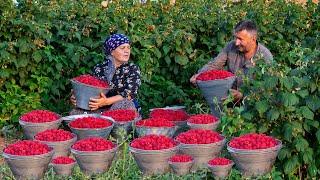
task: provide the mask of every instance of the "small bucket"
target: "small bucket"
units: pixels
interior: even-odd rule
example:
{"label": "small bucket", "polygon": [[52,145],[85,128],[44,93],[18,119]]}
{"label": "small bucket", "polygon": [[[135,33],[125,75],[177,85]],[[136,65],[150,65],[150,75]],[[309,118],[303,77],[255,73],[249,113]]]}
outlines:
{"label": "small bucket", "polygon": [[50,163],[49,166],[53,167],[54,172],[58,175],[63,176],[71,176],[73,169],[76,164],[76,162],[72,162],[74,163],[66,164],[58,164]]}
{"label": "small bucket", "polygon": [[103,151],[79,151],[71,148],[71,151],[77,162],[82,172],[87,175],[100,174],[105,172],[109,169],[116,154],[117,150],[117,146],[112,149],[107,150]]}
{"label": "small bucket", "polygon": [[70,149],[72,145],[76,142],[77,138],[77,136],[75,134],[71,134],[73,135],[73,138],[65,141],[46,141],[36,140],[44,144],[46,144],[50,147],[53,148],[54,153],[52,158],[54,159],[55,158],[61,156],[69,156],[70,154]]}
{"label": "small bucket", "polygon": [[128,147],[133,156],[138,166],[145,176],[146,175],[158,175],[163,174],[167,172],[169,172],[170,169],[168,161],[171,156],[175,155],[178,150],[178,146],[169,149],[157,150],[147,150],[137,149],[132,147]]}
{"label": "small bucket", "polygon": [[188,144],[180,143],[179,148],[180,153],[183,154],[187,154],[193,157],[194,161],[191,171],[196,171],[207,166],[208,160],[213,158],[218,157],[225,144],[225,139],[215,143],[207,144]]}
{"label": "small bucket", "polygon": [[183,162],[173,162],[169,161],[169,165],[171,168],[174,174],[175,173],[177,175],[185,175],[189,173],[192,166],[194,162],[195,161]]}

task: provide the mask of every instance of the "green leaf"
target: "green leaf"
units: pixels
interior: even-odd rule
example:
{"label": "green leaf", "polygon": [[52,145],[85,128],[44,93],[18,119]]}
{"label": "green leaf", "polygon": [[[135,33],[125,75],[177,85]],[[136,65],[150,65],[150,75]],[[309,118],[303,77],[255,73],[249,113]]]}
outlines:
{"label": "green leaf", "polygon": [[306,100],[306,104],[311,110],[315,111],[319,109],[320,107],[320,98],[317,96],[313,96],[311,97]]}
{"label": "green leaf", "polygon": [[300,137],[299,137],[294,140],[294,144],[297,150],[301,152],[303,152],[309,145],[309,144],[304,138]]}
{"label": "green leaf", "polygon": [[168,46],[163,46],[162,48],[164,52],[165,55],[167,55],[170,49]]}
{"label": "green leaf", "polygon": [[281,99],[284,105],[284,106],[289,107],[287,106],[292,106],[298,103],[299,102],[299,98],[294,94],[290,93],[282,93],[282,95]]}
{"label": "green leaf", "polygon": [[297,91],[296,94],[297,94],[301,97],[304,98],[308,96],[309,94],[308,90],[299,90],[301,91]]}
{"label": "green leaf", "polygon": [[274,121],[272,120],[277,120],[279,118],[280,114],[280,112],[279,111],[275,109],[272,109],[268,111],[267,116],[268,119]]}
{"label": "green leaf", "polygon": [[176,56],[175,57],[175,62],[181,65],[186,65],[188,63],[188,59],[187,56],[182,55],[178,55]]}
{"label": "green leaf", "polygon": [[290,158],[291,156],[291,151],[287,148],[286,147],[282,148],[279,152],[278,157],[280,160],[284,160],[286,158]]}
{"label": "green leaf", "polygon": [[285,78],[280,79],[280,81],[284,87],[285,87],[289,90],[291,90],[291,89],[293,86],[293,80],[292,79],[288,77],[283,77]]}
{"label": "green leaf", "polygon": [[283,130],[284,128],[284,136],[287,141],[290,141],[292,137],[292,133],[293,129],[291,124],[289,123],[287,123],[285,124]]}
{"label": "green leaf", "polygon": [[58,71],[61,71],[62,67],[63,67],[61,63],[57,63],[55,66]]}
{"label": "green leaf", "polygon": [[262,114],[267,111],[268,107],[268,103],[264,100],[262,101],[257,102],[255,106],[257,110],[259,113],[260,114]]}
{"label": "green leaf", "polygon": [[314,114],[307,106],[303,106],[299,108],[299,112],[301,113],[304,118],[311,119],[311,120],[314,119]]}
{"label": "green leaf", "polygon": [[312,162],[313,158],[313,150],[311,148],[307,148],[303,153],[303,160],[306,164],[310,164],[308,163]]}
{"label": "green leaf", "polygon": [[34,53],[33,51],[32,57],[35,61],[35,62],[39,63],[42,59],[42,55],[41,55],[40,51],[35,51]]}
{"label": "green leaf", "polygon": [[265,85],[268,89],[272,89],[275,88],[278,82],[278,78],[276,77],[268,77],[265,81]]}
{"label": "green leaf", "polygon": [[297,155],[294,155],[294,156],[284,163],[284,170],[286,174],[290,174],[294,173],[295,169],[299,166],[299,159]]}

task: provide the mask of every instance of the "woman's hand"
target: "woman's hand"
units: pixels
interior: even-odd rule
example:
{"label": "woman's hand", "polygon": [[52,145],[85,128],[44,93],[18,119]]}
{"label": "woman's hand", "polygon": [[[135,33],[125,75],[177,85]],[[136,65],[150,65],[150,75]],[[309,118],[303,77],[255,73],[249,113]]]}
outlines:
{"label": "woman's hand", "polygon": [[196,79],[199,75],[200,74],[196,74],[194,75],[190,78],[190,82],[194,85],[196,85]]}
{"label": "woman's hand", "polygon": [[234,89],[230,89],[230,91],[236,102],[237,101],[238,101],[242,99],[243,98],[243,94],[239,91]]}
{"label": "woman's hand", "polygon": [[89,106],[91,110],[97,110],[98,108],[112,104],[109,99],[109,98],[106,97],[104,93],[100,93],[100,98],[90,98]]}
{"label": "woman's hand", "polygon": [[76,100],[73,89],[72,88],[71,93],[70,101],[75,107],[76,105]]}

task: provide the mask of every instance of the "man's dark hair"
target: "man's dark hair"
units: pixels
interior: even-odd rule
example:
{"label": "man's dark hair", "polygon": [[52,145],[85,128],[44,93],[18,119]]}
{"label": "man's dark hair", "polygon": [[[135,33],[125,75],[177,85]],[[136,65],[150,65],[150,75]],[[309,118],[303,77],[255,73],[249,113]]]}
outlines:
{"label": "man's dark hair", "polygon": [[235,34],[236,33],[239,32],[243,30],[246,30],[254,35],[258,36],[257,35],[258,30],[256,25],[253,21],[247,20],[242,20],[244,21],[240,21],[239,24],[238,22],[234,29]]}

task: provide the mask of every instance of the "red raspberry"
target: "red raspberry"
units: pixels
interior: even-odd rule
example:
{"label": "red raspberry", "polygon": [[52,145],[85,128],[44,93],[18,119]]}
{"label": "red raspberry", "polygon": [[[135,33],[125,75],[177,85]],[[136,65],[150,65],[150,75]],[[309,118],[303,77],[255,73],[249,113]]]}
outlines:
{"label": "red raspberry", "polygon": [[38,133],[35,135],[35,139],[41,141],[48,141],[52,142],[59,141],[64,141],[69,140],[73,138],[73,136],[71,132],[60,129],[49,129],[51,130],[46,130]]}
{"label": "red raspberry", "polygon": [[100,88],[107,88],[109,87],[108,83],[93,76],[86,74],[85,75],[81,75],[77,77],[76,77],[72,79],[81,83],[89,85]]}
{"label": "red raspberry", "polygon": [[92,117],[85,117],[81,118],[78,118],[73,121],[72,120],[69,124],[70,127],[75,128],[105,128],[111,126],[112,124],[111,122],[107,120],[102,118]]}
{"label": "red raspberry", "polygon": [[55,121],[59,119],[60,118],[59,115],[53,112],[46,110],[34,110],[32,111],[31,111],[22,115],[20,118],[22,121],[36,123],[42,123]]}
{"label": "red raspberry", "polygon": [[179,155],[175,155],[170,158],[169,161],[174,162],[189,162],[193,160],[193,158],[189,155],[177,154]]}
{"label": "red raspberry", "polygon": [[137,116],[138,118],[138,114],[135,110],[131,109],[119,109],[117,110],[111,110],[103,112],[102,115],[111,117],[112,118],[116,121],[122,122],[126,122],[134,120]]}
{"label": "red raspberry", "polygon": [[189,116],[188,115],[184,110],[180,110],[164,109],[155,109],[150,113],[150,117],[153,118],[162,118],[166,119],[170,121],[183,121],[187,120]]}
{"label": "red raspberry", "polygon": [[272,137],[262,134],[250,133],[252,134],[246,134],[239,137],[234,138],[230,141],[229,146],[233,148],[240,149],[254,150],[257,149],[265,149],[269,148],[274,147],[278,144],[276,140]]}
{"label": "red raspberry", "polygon": [[174,127],[175,125],[175,124],[165,119],[161,118],[152,118],[148,119],[145,119],[137,122],[136,125],[138,127]]}
{"label": "red raspberry", "polygon": [[222,158],[216,157],[218,158],[211,159],[208,163],[208,164],[213,166],[216,165],[227,165],[231,163],[232,163],[232,161],[228,159],[224,158]]}
{"label": "red raspberry", "polygon": [[223,138],[219,133],[209,130],[197,129],[192,129],[188,131],[180,134],[176,137],[176,140],[182,143],[187,144],[209,144],[218,142],[224,139]]}
{"label": "red raspberry", "polygon": [[73,149],[81,151],[102,151],[109,150],[115,147],[115,145],[110,141],[100,137],[90,137],[78,141],[73,145],[72,146]]}
{"label": "red raspberry", "polygon": [[189,122],[195,124],[208,124],[213,123],[218,121],[218,118],[212,115],[208,114],[197,114],[199,115],[194,115],[189,118],[188,121]]}
{"label": "red raspberry", "polygon": [[39,155],[47,153],[51,150],[50,149],[48,146],[48,145],[40,143],[39,141],[25,140],[21,140],[23,141],[18,141],[15,143],[11,144],[4,149],[4,152],[8,154],[22,156],[26,156]]}
{"label": "red raspberry", "polygon": [[54,158],[52,161],[53,164],[70,164],[75,162],[75,160],[66,156],[61,156]]}
{"label": "red raspberry", "polygon": [[202,81],[216,80],[221,79],[226,79],[226,78],[234,76],[235,75],[230,72],[223,70],[210,70],[205,72],[204,72],[198,75],[196,79]]}
{"label": "red raspberry", "polygon": [[134,148],[146,150],[155,150],[168,149],[176,146],[176,143],[171,138],[161,135],[147,135],[133,140],[130,145]]}

